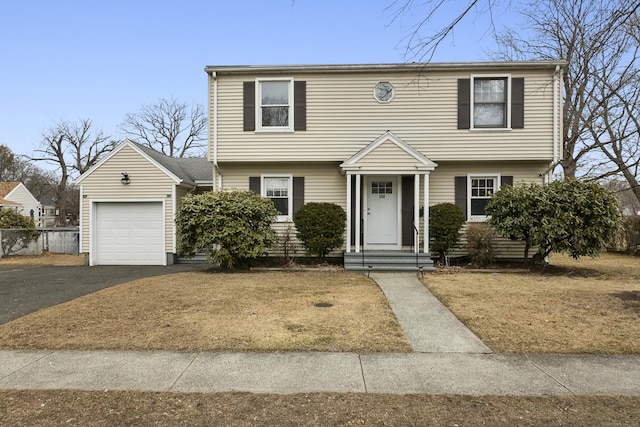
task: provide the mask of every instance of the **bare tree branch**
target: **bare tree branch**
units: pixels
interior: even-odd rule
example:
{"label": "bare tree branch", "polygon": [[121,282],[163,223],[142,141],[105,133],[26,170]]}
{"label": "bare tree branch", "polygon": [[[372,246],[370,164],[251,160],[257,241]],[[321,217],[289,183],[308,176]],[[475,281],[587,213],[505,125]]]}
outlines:
{"label": "bare tree branch", "polygon": [[168,156],[175,157],[200,156],[204,154],[206,149],[206,143],[207,117],[205,109],[200,104],[195,104],[190,107],[185,103],[178,102],[175,98],[158,100],[158,103],[143,106],[139,112],[127,114],[121,128],[130,139],[147,146]]}

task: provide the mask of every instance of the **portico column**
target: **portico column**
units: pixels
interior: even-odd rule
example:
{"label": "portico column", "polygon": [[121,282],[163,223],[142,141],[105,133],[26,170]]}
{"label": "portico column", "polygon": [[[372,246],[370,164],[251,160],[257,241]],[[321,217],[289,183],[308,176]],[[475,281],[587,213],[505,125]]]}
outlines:
{"label": "portico column", "polygon": [[356,173],[355,198],[355,246],[355,252],[359,253],[360,251],[361,220],[360,222],[361,215],[361,175]]}
{"label": "portico column", "polygon": [[420,175],[415,173],[414,180],[414,215],[413,224],[415,228],[412,231],[415,240],[414,245],[414,249],[415,253],[419,253],[419,233],[420,232],[416,233],[416,229],[420,230],[419,229],[420,224],[419,215],[419,200],[420,192],[419,194],[420,182]]}
{"label": "portico column", "polygon": [[424,230],[423,235],[424,242],[423,247],[424,253],[428,254],[430,252],[429,247],[429,172],[426,172],[424,176],[424,201],[423,199],[424,207],[423,226]]}
{"label": "portico column", "polygon": [[347,212],[346,221],[346,252],[349,253],[351,252],[351,221],[352,215],[351,208],[352,204],[351,201],[352,197],[351,190],[352,175],[348,174],[346,176],[346,187],[347,185],[346,192],[347,196],[346,203],[346,214]]}

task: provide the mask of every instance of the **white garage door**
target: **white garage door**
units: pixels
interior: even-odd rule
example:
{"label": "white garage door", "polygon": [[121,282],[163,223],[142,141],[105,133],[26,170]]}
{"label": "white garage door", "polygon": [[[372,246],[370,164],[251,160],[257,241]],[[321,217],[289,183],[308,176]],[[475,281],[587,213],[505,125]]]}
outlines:
{"label": "white garage door", "polygon": [[94,264],[101,265],[161,265],[165,263],[163,210],[161,202],[130,202],[108,203],[104,202],[95,204],[96,213],[95,244]]}

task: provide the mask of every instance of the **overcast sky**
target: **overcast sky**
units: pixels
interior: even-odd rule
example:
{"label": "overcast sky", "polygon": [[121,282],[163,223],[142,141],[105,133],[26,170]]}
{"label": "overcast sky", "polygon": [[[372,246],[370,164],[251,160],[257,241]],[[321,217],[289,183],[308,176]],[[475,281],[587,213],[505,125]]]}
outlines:
{"label": "overcast sky", "polygon": [[[119,125],[126,114],[139,111],[141,106],[172,97],[184,102],[206,105],[207,93],[206,65],[350,64],[397,63],[405,61],[403,39],[411,33],[411,25],[418,21],[416,16],[392,22],[391,0],[153,0],[4,0],[0,6],[0,141],[18,154],[30,155],[40,144],[42,133],[55,122],[62,120],[76,121],[80,118],[91,118],[94,128],[121,140]],[[487,60],[485,50],[492,46],[489,16],[472,14],[456,30],[455,37],[441,46],[434,59],[439,62]],[[502,9],[493,13],[496,25],[511,24],[512,18]]]}

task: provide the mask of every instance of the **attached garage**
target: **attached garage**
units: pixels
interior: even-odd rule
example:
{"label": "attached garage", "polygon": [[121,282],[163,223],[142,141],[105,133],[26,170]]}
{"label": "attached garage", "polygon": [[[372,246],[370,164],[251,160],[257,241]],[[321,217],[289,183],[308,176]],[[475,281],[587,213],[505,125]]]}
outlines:
{"label": "attached garage", "polygon": [[164,210],[162,202],[99,202],[94,204],[95,214],[95,228],[94,265],[164,265],[166,255],[164,245]]}
{"label": "attached garage", "polygon": [[204,158],[172,158],[154,150],[131,141],[124,141],[76,180],[80,190],[80,250],[85,256],[85,262],[89,265],[167,265],[178,261],[176,228],[174,220],[183,197],[190,193],[195,194],[212,190],[213,166]]}

